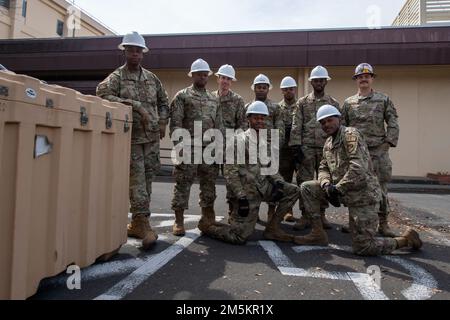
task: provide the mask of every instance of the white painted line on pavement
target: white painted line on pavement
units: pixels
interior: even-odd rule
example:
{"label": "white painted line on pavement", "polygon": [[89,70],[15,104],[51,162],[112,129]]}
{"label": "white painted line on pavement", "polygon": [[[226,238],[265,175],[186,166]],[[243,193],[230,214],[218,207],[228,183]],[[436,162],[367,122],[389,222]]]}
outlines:
{"label": "white painted line on pavement", "polygon": [[200,236],[200,230],[194,229],[186,232],[185,236],[179,240],[173,245],[160,253],[153,255],[141,266],[121,281],[108,290],[107,292],[95,298],[95,300],[118,300],[122,299],[127,295],[134,291],[135,289],[167,263],[191,244]]}
{"label": "white painted line on pavement", "polygon": [[[293,263],[281,250],[274,242],[268,241],[259,241],[260,244],[283,275],[314,278],[335,280],[352,281],[362,296],[366,300],[388,300],[388,297],[385,295],[368,274],[343,272],[311,271],[296,267]],[[315,247],[309,246],[301,247],[292,248],[297,251],[304,252],[314,250],[317,248],[320,250],[329,249],[328,247]]]}
{"label": "white painted line on pavement", "polygon": [[[402,291],[402,294],[409,300],[425,300],[430,298],[434,295],[434,291],[439,285],[432,275],[422,268],[400,257],[389,256],[380,256],[380,258],[393,262],[399,265],[409,272],[413,280],[413,284],[409,288]],[[348,252],[352,252],[350,246],[341,246],[330,244],[329,247],[300,246],[293,247],[293,250],[299,253],[315,250],[323,250],[332,248],[333,249]],[[360,275],[366,275],[365,273]],[[357,285],[355,281],[353,282]]]}
{"label": "white painted line on pavement", "polygon": [[366,301],[367,300],[389,300],[389,299],[378,286],[373,279],[369,274],[362,273],[346,272]]}
{"label": "white painted line on pavement", "polygon": [[409,288],[402,291],[402,294],[409,300],[424,300],[429,299],[435,294],[434,289],[438,288],[438,283],[431,274],[426,271],[422,268],[416,265],[411,262],[401,258],[392,256],[383,256],[384,259],[391,261],[400,265],[405,269],[409,271],[410,274],[413,279],[413,284]]}

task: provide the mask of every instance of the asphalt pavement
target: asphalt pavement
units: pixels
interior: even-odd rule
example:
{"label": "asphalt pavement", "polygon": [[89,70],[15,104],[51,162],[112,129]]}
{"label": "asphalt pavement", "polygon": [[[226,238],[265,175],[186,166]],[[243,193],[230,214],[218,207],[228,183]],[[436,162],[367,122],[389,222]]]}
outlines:
{"label": "asphalt pavement", "polygon": [[[266,217],[267,205],[262,205],[260,215],[263,222],[258,223],[254,234],[245,246],[230,245],[201,235],[197,227],[200,211],[198,204],[198,184],[193,186],[190,199],[190,208],[185,212],[187,232],[186,236],[181,238],[173,236],[170,232],[174,217],[170,208],[173,186],[172,182],[156,182],[153,187],[151,224],[159,234],[159,241],[153,249],[146,252],[141,249],[139,241],[130,238],[122,247],[118,255],[108,262],[95,264],[81,270],[81,289],[70,290],[66,284],[70,275],[65,273],[43,280],[37,293],[29,299],[79,299],[118,300],[126,299],[153,300],[301,300],[407,300],[450,299],[450,195],[399,193],[390,194],[392,211],[391,224],[399,234],[408,226],[416,228],[424,241],[423,249],[417,252],[399,250],[393,255],[378,257],[359,257],[352,254],[350,236],[339,231],[340,226],[347,222],[347,210],[343,208],[331,208],[326,212],[334,229],[329,231],[330,245],[326,247],[304,247],[289,243],[266,241],[262,238]],[[215,209],[218,219],[226,217],[225,186],[218,185]],[[298,235],[307,233],[292,230],[292,223],[283,223],[283,228]],[[299,218],[299,212],[297,207],[294,214]]]}

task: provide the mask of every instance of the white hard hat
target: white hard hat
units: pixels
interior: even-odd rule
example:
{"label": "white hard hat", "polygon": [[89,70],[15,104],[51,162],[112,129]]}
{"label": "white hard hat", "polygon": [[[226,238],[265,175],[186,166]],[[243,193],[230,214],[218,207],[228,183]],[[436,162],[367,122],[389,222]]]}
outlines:
{"label": "white hard hat", "polygon": [[331,78],[329,76],[327,69],[322,66],[316,66],[312,71],[309,80],[310,81],[314,79],[324,79],[331,80]]}
{"label": "white hard hat", "polygon": [[288,76],[281,81],[280,87],[281,89],[297,87],[297,83],[296,82],[292,77]]}
{"label": "white hard hat", "polygon": [[134,46],[143,48],[143,52],[148,52],[149,50],[146,45],[145,40],[140,34],[134,31],[132,33],[126,34],[123,38],[122,43],[117,47],[121,50],[125,50],[126,45],[127,46]]}
{"label": "white hard hat", "polygon": [[326,118],[334,116],[341,116],[341,114],[337,108],[331,105],[322,105],[317,112],[316,119],[317,117],[317,122],[318,122]]}
{"label": "white hard hat", "polygon": [[255,101],[249,105],[246,111],[246,114],[247,116],[251,114],[261,114],[267,116],[269,115],[268,109],[266,104],[260,101]]}
{"label": "white hard hat", "polygon": [[362,74],[370,74],[373,76],[375,76],[374,70],[372,66],[370,64],[366,63],[361,63],[356,67],[353,79],[356,79],[356,77]]}
{"label": "white hard hat", "polygon": [[208,72],[208,76],[212,75],[213,73],[210,68],[208,63],[204,60],[200,58],[198,59],[192,63],[190,72],[188,74],[189,77],[192,77],[192,73],[199,72]]}
{"label": "white hard hat", "polygon": [[230,78],[234,81],[237,81],[236,76],[235,78],[236,74],[235,69],[230,65],[226,64],[221,66],[216,74],[217,77],[222,76]]}
{"label": "white hard hat", "polygon": [[272,89],[272,84],[271,84],[269,79],[266,75],[262,74],[260,74],[254,79],[253,86],[252,84],[251,89],[254,90],[255,89],[255,85],[260,84],[265,84],[269,85],[269,90]]}

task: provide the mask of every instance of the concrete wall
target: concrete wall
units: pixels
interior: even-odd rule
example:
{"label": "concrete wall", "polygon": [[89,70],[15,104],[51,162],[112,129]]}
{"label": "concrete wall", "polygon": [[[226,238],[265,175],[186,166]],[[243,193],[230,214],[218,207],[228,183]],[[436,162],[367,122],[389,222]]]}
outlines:
{"label": "concrete wall", "polygon": [[[450,66],[429,66],[375,67],[377,75],[374,85],[376,91],[382,92],[390,96],[396,107],[399,115],[400,131],[400,138],[398,148],[391,149],[394,175],[417,176],[424,176],[428,173],[442,171],[450,171],[450,128],[449,124],[450,116]],[[294,69],[269,68],[264,69],[237,69],[238,82],[234,83],[232,89],[242,95],[247,103],[254,98],[250,87],[254,77],[260,73],[266,74],[274,84],[274,88],[270,93],[270,98],[276,101],[281,101],[282,97],[279,87],[279,83],[284,76],[290,75],[299,80],[301,96],[305,91],[305,80],[310,70],[302,68]],[[354,67],[328,67],[332,79],[327,88],[327,92],[335,97],[342,104],[345,98],[356,93],[356,87],[351,77]],[[181,71],[160,71],[154,72],[159,76],[171,100],[177,91],[191,84],[187,75],[188,69]],[[211,77],[208,86],[209,91],[217,88],[216,77]],[[166,138],[162,144],[162,148],[171,148],[171,142]],[[310,92],[311,88],[308,82],[306,91]],[[167,156],[169,152],[163,151],[162,155]]]}

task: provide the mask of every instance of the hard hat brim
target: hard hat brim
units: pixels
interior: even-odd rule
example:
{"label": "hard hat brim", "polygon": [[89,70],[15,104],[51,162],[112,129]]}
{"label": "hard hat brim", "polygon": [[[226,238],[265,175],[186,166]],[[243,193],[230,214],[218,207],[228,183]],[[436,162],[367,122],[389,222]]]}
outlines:
{"label": "hard hat brim", "polygon": [[252,112],[248,112],[250,113],[246,113],[246,115],[247,117],[253,115],[260,115],[269,116],[269,115],[268,113]]}
{"label": "hard hat brim", "polygon": [[326,79],[328,81],[332,80],[332,78],[328,76],[329,77],[311,77],[307,80],[311,81],[315,79]]}
{"label": "hard hat brim", "polygon": [[221,73],[218,72],[215,74],[217,77],[222,76],[232,79],[232,81],[236,81],[238,80],[234,77],[230,77],[232,76]]}
{"label": "hard hat brim", "polygon": [[148,52],[149,50],[146,46],[142,46],[134,43],[122,43],[120,44],[119,44],[118,48],[123,51],[123,49],[124,51],[126,46],[132,46],[142,48],[144,53]]}
{"label": "hard hat brim", "polygon": [[375,79],[376,75],[375,73],[371,73],[367,72],[368,73],[361,73],[357,74],[352,77],[353,80],[357,80],[356,79],[359,75],[368,74],[372,75],[373,79],[374,77]]}
{"label": "hard hat brim", "polygon": [[189,78],[190,76],[191,78],[193,73],[202,72],[208,72],[208,76],[210,76],[214,73],[210,70],[192,70],[194,71],[190,71],[188,74]]}
{"label": "hard hat brim", "polygon": [[336,113],[335,114],[327,115],[321,117],[316,120],[318,122],[319,122],[324,119],[331,117],[340,117],[343,115]]}
{"label": "hard hat brim", "polygon": [[251,88],[254,92],[255,88],[255,86],[259,84],[262,84],[269,85],[269,90],[272,90],[273,88],[272,84],[262,83],[255,83],[257,84],[253,84],[251,87]]}

